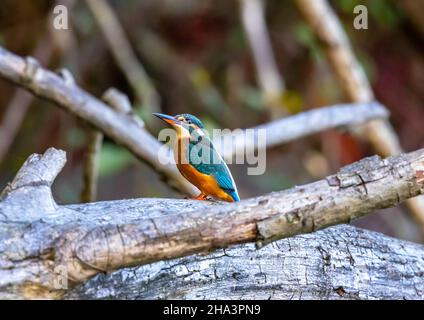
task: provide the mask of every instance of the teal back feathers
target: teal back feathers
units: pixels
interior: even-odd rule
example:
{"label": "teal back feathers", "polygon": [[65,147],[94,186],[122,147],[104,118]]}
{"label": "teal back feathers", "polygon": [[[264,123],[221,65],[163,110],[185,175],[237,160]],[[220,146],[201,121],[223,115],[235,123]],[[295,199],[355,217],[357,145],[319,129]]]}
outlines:
{"label": "teal back feathers", "polygon": [[[200,172],[214,177],[220,188],[232,197],[235,202],[240,200],[236,186],[231,174],[224,160],[215,149],[211,141],[202,130],[194,130],[191,131],[189,147],[187,149],[189,162],[194,168]],[[203,127],[202,123],[196,118],[202,126]],[[187,115],[185,115],[185,116],[187,120]],[[196,125],[200,127],[197,123]]]}

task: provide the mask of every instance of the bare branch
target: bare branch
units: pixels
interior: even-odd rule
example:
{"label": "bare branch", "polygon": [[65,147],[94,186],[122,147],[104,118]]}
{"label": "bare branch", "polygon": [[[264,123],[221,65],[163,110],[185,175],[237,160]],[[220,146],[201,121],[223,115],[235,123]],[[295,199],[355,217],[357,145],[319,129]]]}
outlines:
{"label": "bare branch", "polygon": [[42,68],[32,59],[23,59],[0,47],[0,76],[21,86],[39,96],[55,103],[66,110],[89,123],[119,144],[123,145],[141,160],[154,168],[158,173],[162,174],[170,185],[188,194],[197,195],[197,190],[182,177],[175,166],[168,164],[163,164],[158,161],[158,151],[163,146],[130,116],[118,113],[96,98],[74,85],[68,85],[60,76]]}
{"label": "bare branch", "polygon": [[137,98],[138,102],[144,106],[148,112],[156,112],[160,111],[160,98],[152,82],[144,68],[137,58],[120,23],[113,10],[107,2],[103,0],[85,0],[100,28],[115,59],[118,65],[126,77],[129,83],[133,89]]}
{"label": "bare branch", "polygon": [[[81,195],[82,202],[91,202],[95,201],[97,193],[98,165],[103,139],[103,133],[93,129],[88,129],[88,144],[84,162],[84,188]],[[102,95],[102,100],[117,112],[131,117],[140,127],[145,127],[143,122],[139,117],[134,116],[128,96],[122,93],[118,90],[114,88],[110,88]]]}
{"label": "bare branch", "polygon": [[[0,163],[2,162],[15,138],[30,106],[33,100],[33,96],[20,89],[17,89],[10,101],[10,102],[3,117],[3,121],[0,125],[0,148]],[[32,54],[35,58],[39,59],[42,64],[45,65],[49,62],[53,52],[54,46],[50,40],[51,34],[49,33],[41,37],[38,43]],[[48,28],[51,32],[51,27]]]}
{"label": "bare branch", "polygon": [[7,203],[11,201],[15,202],[25,201],[28,206],[38,207],[38,210],[49,212],[54,211],[57,207],[51,193],[51,186],[66,162],[66,156],[64,151],[50,148],[42,155],[34,154],[29,157],[23,165],[12,182],[8,184],[6,188],[1,192],[0,199]]}
{"label": "bare branch", "polygon": [[241,12],[243,25],[253,54],[255,62],[257,75],[259,79],[259,83],[265,97],[266,103],[270,108],[274,118],[284,115],[284,107],[282,103],[283,94],[285,90],[284,78],[279,74],[277,65],[274,57],[265,19],[265,5],[263,0],[240,0]]}
{"label": "bare branch", "polygon": [[88,136],[87,139],[88,142],[84,157],[83,176],[83,189],[81,193],[81,202],[92,202],[96,200],[97,194],[97,187],[98,173],[99,159],[103,141],[103,134],[97,130],[89,128],[87,131]]}
{"label": "bare branch", "polygon": [[64,299],[233,299],[237,300],[252,299],[301,300],[356,299],[424,299],[424,284],[420,275],[423,269],[424,246],[395,239],[376,233],[346,225],[340,225],[310,234],[297,236],[293,238],[280,240],[257,251],[253,244],[244,244],[221,250],[207,256],[197,255],[117,271],[107,274],[100,274],[84,284],[72,289],[65,295]]}
{"label": "bare branch", "polygon": [[[215,141],[217,148],[226,159],[230,159],[234,155],[247,150],[253,152],[254,148],[270,148],[279,145],[310,135],[334,128],[349,127],[356,125],[365,123],[371,120],[381,118],[387,118],[389,114],[386,108],[377,102],[369,102],[371,103],[343,104],[318,108],[292,116],[284,118],[251,128],[248,130],[254,130],[256,134],[260,130],[266,130],[266,146],[258,145],[257,134],[253,135],[246,135],[245,131],[224,135]],[[225,145],[225,140],[229,139],[229,135],[235,144],[229,146]]]}

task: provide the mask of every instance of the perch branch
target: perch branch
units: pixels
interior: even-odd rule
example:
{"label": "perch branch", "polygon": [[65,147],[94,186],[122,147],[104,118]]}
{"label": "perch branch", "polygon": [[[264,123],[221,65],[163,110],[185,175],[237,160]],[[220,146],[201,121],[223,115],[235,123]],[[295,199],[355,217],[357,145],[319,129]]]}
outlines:
{"label": "perch branch", "polygon": [[[21,265],[15,268],[0,269],[4,274],[0,279],[8,278],[28,281],[27,277],[31,277],[35,286],[51,290],[51,284],[42,276],[24,273],[21,268],[29,268],[22,256],[31,256],[42,274],[49,274],[55,266],[64,266],[71,283],[84,282],[98,273],[175,258],[201,252],[206,252],[246,242],[255,242],[258,247],[281,238],[314,231],[336,224],[348,222],[374,210],[393,206],[406,199],[424,193],[424,149],[383,160],[376,156],[365,159],[343,168],[336,174],[317,182],[233,204],[224,204],[183,200],[149,199],[57,207],[48,215],[44,209],[51,206],[35,205],[25,199],[33,194],[34,186],[47,186],[63,165],[64,153],[50,148],[44,156],[33,156],[26,162],[9,189],[0,205],[0,217],[6,234],[20,240],[22,236],[11,230],[17,229],[25,233],[25,239],[31,243],[19,248]],[[37,221],[29,233],[28,228],[7,221],[17,221],[18,217],[26,221],[30,218]],[[17,250],[16,245],[12,248],[8,247],[11,241],[2,243],[9,253],[1,255],[5,260],[0,265],[11,265],[7,255]],[[38,202],[54,203],[51,193],[44,192],[37,197]],[[38,254],[43,253],[37,260],[33,257]]]}
{"label": "perch branch", "polygon": [[[374,95],[370,84],[363,69],[355,57],[348,38],[337,16],[329,4],[326,0],[295,0],[299,9],[325,48],[329,59],[338,78],[343,88],[346,92],[349,98],[354,102],[368,102],[374,100]],[[357,133],[367,138],[377,152],[383,156],[395,155],[401,153],[402,150],[396,133],[388,121],[381,120],[370,121],[364,126],[358,128]],[[412,214],[424,231],[424,197],[418,197],[406,202]]]}

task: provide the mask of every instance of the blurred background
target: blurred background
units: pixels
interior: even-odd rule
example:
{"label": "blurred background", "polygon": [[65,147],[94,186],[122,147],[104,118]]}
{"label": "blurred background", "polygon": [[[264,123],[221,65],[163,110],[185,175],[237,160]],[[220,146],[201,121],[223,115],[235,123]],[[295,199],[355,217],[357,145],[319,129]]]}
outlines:
{"label": "blurred background", "polygon": [[[240,0],[146,0],[106,1],[106,8],[81,0],[2,0],[0,6],[0,45],[17,54],[34,56],[46,67],[53,70],[64,67],[70,70],[81,87],[99,97],[111,86],[128,94],[137,113],[143,117],[149,130],[156,136],[164,125],[150,116],[156,104],[166,114],[191,113],[201,118],[207,128],[245,128],[314,108],[348,101],[316,37],[291,0],[266,0],[264,8],[264,21],[275,62],[276,85],[282,93],[272,101],[261,83],[248,34],[248,27],[243,22],[243,6]],[[391,112],[391,121],[405,150],[410,151],[424,147],[424,22],[423,1],[357,0],[335,0],[330,2],[345,28],[355,53],[365,70],[376,96]],[[68,161],[54,186],[56,200],[64,204],[81,202],[83,160],[87,145],[87,125],[66,112],[1,80],[0,85],[0,188],[10,181],[27,157],[34,152],[41,153],[51,146],[66,150]],[[230,166],[242,197],[246,198],[317,180],[337,171],[340,167],[375,153],[369,145],[340,130],[331,130],[268,150],[266,174],[259,176],[247,176],[245,166]],[[97,200],[107,200],[140,197],[182,197],[162,182],[155,172],[132,156],[128,151],[105,139],[101,152]],[[353,223],[359,226],[404,239],[424,243],[423,232],[408,213],[405,205],[372,214]],[[135,69],[141,70],[142,84],[131,80],[104,35],[100,20],[112,27],[112,41],[129,46],[135,55]],[[54,30],[52,22],[52,10],[58,4],[64,4],[69,10],[69,30]],[[355,30],[352,26],[354,6],[363,3],[369,8],[368,30]],[[148,105],[141,103],[138,85],[145,87],[154,103]],[[113,18],[116,18],[125,33],[113,35]]]}

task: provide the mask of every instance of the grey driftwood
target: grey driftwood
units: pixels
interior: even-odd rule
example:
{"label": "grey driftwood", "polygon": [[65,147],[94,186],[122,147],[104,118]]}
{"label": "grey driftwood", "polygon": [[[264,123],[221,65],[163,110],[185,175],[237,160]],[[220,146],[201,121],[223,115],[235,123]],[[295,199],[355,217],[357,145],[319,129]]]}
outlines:
{"label": "grey driftwood", "polygon": [[0,298],[7,298],[215,298],[370,298],[423,299],[424,247],[346,225],[337,226],[306,235],[294,236],[346,222],[379,208],[389,207],[424,192],[424,149],[386,159],[371,157],[341,169],[338,173],[320,181],[233,204],[172,199],[136,199],[62,206],[55,203],[51,191],[51,184],[66,162],[64,151],[49,148],[44,155],[31,155],[15,178],[2,192],[0,206]]}

